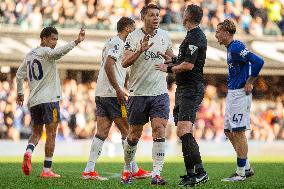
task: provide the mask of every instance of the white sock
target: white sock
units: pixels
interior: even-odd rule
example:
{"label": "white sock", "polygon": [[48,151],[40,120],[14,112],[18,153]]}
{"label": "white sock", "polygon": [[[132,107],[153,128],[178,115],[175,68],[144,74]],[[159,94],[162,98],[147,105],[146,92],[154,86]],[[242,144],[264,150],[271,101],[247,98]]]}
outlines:
{"label": "white sock", "polygon": [[237,167],[237,169],[236,173],[241,176],[245,176],[245,166],[243,167]]}
{"label": "white sock", "polygon": [[156,175],[160,175],[161,172],[163,167],[165,154],[165,143],[164,139],[160,139],[163,140],[158,142],[156,141],[153,142],[152,154],[153,164],[153,168],[152,177],[155,177]]}
{"label": "white sock", "polygon": [[[131,172],[133,173],[137,173],[139,169],[137,164],[134,158],[133,161],[130,163],[131,167]],[[124,150],[124,145],[126,141],[126,139],[122,139],[122,146]],[[124,170],[127,170],[127,166],[125,163],[124,168]]]}
{"label": "white sock", "polygon": [[139,169],[137,164],[135,160],[135,158],[131,163],[132,173],[137,173]]}
{"label": "white sock", "polygon": [[94,171],[96,162],[99,157],[101,153],[102,148],[104,141],[96,137],[94,137],[92,143],[90,152],[89,157],[89,159],[85,168],[85,172],[90,172]]}
{"label": "white sock", "polygon": [[249,170],[250,169],[250,165],[248,157],[246,160],[245,170]]}
{"label": "white sock", "polygon": [[127,171],[131,172],[132,170],[131,162],[135,159],[134,158],[137,148],[137,144],[134,146],[129,145],[127,141],[125,141],[124,144],[124,159],[125,161],[124,170]]}

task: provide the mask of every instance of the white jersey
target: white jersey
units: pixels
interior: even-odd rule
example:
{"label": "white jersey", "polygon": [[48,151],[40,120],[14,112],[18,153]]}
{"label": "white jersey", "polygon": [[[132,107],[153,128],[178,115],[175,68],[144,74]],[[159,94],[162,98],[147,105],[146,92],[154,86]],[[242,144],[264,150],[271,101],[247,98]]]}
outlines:
{"label": "white jersey", "polygon": [[113,67],[115,72],[115,76],[119,86],[122,90],[124,87],[125,79],[126,75],[126,71],[127,70],[122,67],[122,58],[124,51],[124,41],[117,36],[113,36],[115,37],[110,38],[105,45],[102,54],[102,61],[97,82],[96,91],[96,96],[105,97],[117,97],[116,92],[112,85],[110,83],[105,70],[104,68],[108,56],[112,57],[116,62],[116,63]]}
{"label": "white jersey", "polygon": [[[155,96],[166,93],[168,92],[167,88],[166,75],[168,74],[155,69],[155,64],[160,64],[164,63],[164,59],[158,55],[158,52],[164,53],[168,50],[172,50],[172,43],[170,38],[168,32],[161,29],[157,29],[155,35],[148,40],[150,45],[153,41],[153,46],[143,53],[140,56],[130,67],[129,88],[129,92],[130,96]],[[145,34],[142,29],[137,29],[129,34],[126,40],[125,49],[135,52],[139,50],[140,46],[140,40],[143,40]]]}
{"label": "white jersey", "polygon": [[59,59],[71,50],[76,46],[75,42],[71,42],[63,46],[53,49],[46,47],[41,47],[41,46],[31,50],[26,56],[24,60],[17,71],[16,75],[17,83],[17,94],[23,94],[23,79],[28,78],[30,92],[28,100],[28,107],[32,107],[42,103],[55,102],[61,100],[61,94],[60,81],[56,64],[55,60]]}

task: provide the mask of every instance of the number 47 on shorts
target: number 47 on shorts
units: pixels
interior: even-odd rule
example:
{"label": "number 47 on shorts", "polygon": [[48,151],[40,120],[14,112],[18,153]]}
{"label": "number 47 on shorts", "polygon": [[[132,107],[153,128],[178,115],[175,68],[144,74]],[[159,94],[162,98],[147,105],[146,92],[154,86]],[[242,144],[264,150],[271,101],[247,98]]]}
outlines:
{"label": "number 47 on shorts", "polygon": [[242,121],[243,115],[244,114],[234,114],[233,117],[233,122],[236,122],[237,123]]}

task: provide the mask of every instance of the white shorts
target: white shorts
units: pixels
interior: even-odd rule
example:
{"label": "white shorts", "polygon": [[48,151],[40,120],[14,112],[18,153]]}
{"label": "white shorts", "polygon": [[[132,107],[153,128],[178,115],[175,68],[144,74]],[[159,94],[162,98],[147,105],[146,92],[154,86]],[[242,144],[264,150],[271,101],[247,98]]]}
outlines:
{"label": "white shorts", "polygon": [[228,93],[226,99],[226,105],[224,121],[224,131],[227,132],[242,131],[251,129],[250,128],[250,111],[252,100],[252,94],[246,95],[246,94],[243,87],[242,89],[230,90],[228,90]]}

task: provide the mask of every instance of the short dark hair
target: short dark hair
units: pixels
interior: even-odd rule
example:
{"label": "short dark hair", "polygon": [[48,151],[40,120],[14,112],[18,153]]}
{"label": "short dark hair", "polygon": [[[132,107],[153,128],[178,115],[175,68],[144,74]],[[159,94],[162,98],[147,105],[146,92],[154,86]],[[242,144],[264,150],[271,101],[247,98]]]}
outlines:
{"label": "short dark hair", "polygon": [[186,11],[186,12],[190,18],[190,21],[194,22],[196,24],[200,24],[201,21],[203,16],[203,11],[201,7],[197,5],[191,4],[192,5],[188,5],[185,11]]}
{"label": "short dark hair", "polygon": [[52,34],[57,34],[58,36],[58,32],[56,28],[51,26],[47,26],[49,27],[46,27],[41,31],[40,36],[41,39],[45,37],[48,37]]}
{"label": "short dark hair", "polygon": [[160,11],[160,8],[156,5],[151,3],[147,5],[146,5],[142,8],[140,12],[142,18],[143,17],[147,14],[147,13],[149,9],[156,9]]}
{"label": "short dark hair", "polygon": [[219,23],[218,26],[220,26],[222,30],[227,31],[231,34],[234,35],[236,32],[236,27],[233,21],[229,19],[225,19],[224,21]]}
{"label": "short dark hair", "polygon": [[122,32],[125,28],[126,27],[135,23],[136,22],[132,19],[128,17],[121,17],[119,21],[117,23],[117,32]]}

